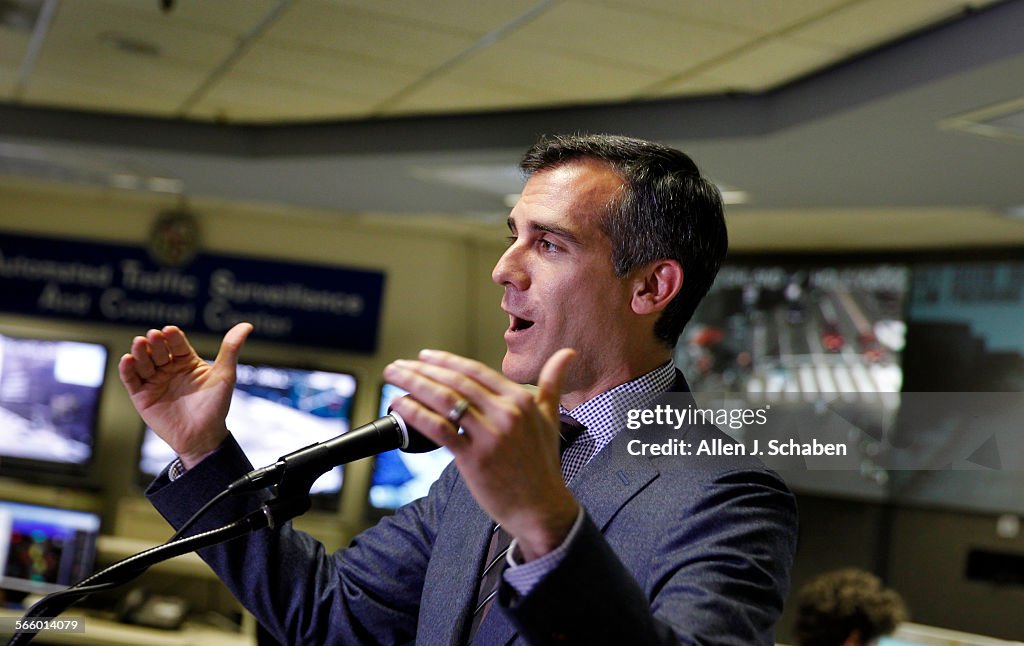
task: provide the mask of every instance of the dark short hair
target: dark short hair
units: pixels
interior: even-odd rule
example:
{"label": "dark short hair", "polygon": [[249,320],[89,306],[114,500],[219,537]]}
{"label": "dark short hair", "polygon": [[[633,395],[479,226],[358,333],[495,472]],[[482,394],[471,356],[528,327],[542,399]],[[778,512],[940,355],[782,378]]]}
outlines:
{"label": "dark short hair", "polygon": [[672,259],[679,262],[684,272],[684,286],[655,323],[656,338],[670,347],[674,346],[697,306],[712,284],[727,250],[728,242],[721,196],[716,186],[701,175],[692,159],[681,151],[649,141],[613,135],[577,134],[544,136],[524,156],[519,167],[528,175],[578,160],[591,159],[607,162],[623,178],[624,190],[610,203],[601,218],[601,227],[612,243],[614,272],[621,278],[637,268],[660,259]]}
{"label": "dark short hair", "polygon": [[800,646],[839,646],[857,629],[864,644],[880,636],[891,633],[906,617],[906,609],[900,596],[892,590],[884,587],[877,577],[865,571],[854,568],[845,568],[821,574],[799,590],[797,597],[797,609],[795,627],[795,641]]}

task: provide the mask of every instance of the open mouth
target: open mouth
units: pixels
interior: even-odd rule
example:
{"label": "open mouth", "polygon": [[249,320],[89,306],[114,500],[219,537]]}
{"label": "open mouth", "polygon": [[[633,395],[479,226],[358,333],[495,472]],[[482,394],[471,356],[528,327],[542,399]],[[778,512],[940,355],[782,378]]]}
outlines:
{"label": "open mouth", "polygon": [[527,320],[510,314],[510,330],[513,332],[519,332],[528,329],[534,325],[534,321]]}

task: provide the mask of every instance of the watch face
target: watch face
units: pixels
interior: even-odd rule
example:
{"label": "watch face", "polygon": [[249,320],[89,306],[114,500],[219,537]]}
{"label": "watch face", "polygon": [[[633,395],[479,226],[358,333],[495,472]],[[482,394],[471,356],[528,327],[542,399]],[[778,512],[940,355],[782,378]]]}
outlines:
{"label": "watch face", "polygon": [[154,223],[150,239],[150,253],[156,261],[164,265],[177,266],[187,264],[196,254],[199,244],[199,227],[196,218],[191,214],[185,211],[169,211],[161,214]]}

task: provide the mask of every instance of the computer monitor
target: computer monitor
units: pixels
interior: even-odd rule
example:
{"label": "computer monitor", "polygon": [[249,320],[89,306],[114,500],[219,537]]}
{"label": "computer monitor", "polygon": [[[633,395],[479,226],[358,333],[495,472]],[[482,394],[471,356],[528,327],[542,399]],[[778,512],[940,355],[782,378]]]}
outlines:
{"label": "computer monitor", "polygon": [[[271,464],[280,457],[300,448],[335,437],[349,430],[357,383],[354,375],[342,372],[283,366],[239,364],[236,383],[227,419],[227,425],[254,466],[259,467]],[[147,483],[175,458],[173,451],[148,426],[144,433],[139,464],[143,484]],[[320,476],[311,489],[315,502],[328,506],[335,505],[342,486],[343,472],[340,466]]]}
{"label": "computer monitor", "polygon": [[[375,458],[369,496],[369,506],[372,513],[385,513],[426,495],[430,486],[440,475],[453,458],[452,453],[443,447],[427,453],[407,453],[397,450],[382,453]],[[397,398],[407,394],[405,390],[384,382],[381,387],[378,416],[386,415],[392,402]]]}
{"label": "computer monitor", "polygon": [[0,475],[45,483],[85,479],[92,461],[97,434],[97,414],[106,371],[107,350],[103,345],[69,340],[14,337],[0,334]]}
{"label": "computer monitor", "polygon": [[749,399],[777,403],[831,399],[840,393],[866,407],[874,406],[879,393],[899,393],[903,379],[901,365],[906,329],[904,306],[911,273],[906,265],[877,262],[858,262],[816,257],[793,259],[781,257],[752,260],[738,259],[723,266],[707,296],[702,301],[680,339],[674,358],[695,391],[736,393]]}
{"label": "computer monitor", "polygon": [[0,500],[0,588],[34,594],[48,594],[74,584],[92,573],[95,560],[97,539],[100,531],[100,518],[96,513]]}
{"label": "computer monitor", "polygon": [[1024,265],[1018,254],[1013,258],[956,258],[915,265],[908,310],[907,348],[904,354],[905,394],[894,445],[906,448],[898,454],[901,469],[894,473],[893,498],[903,504],[936,506],[988,514],[1024,513],[1022,447],[1018,430],[1024,404],[1019,394],[1024,387],[1024,293]]}
{"label": "computer monitor", "polygon": [[686,378],[699,403],[710,408],[749,409],[765,413],[768,423],[719,425],[749,448],[755,439],[764,447],[771,441],[840,443],[847,453],[839,460],[806,459],[804,455],[761,455],[768,466],[783,473],[790,487],[800,492],[875,500],[885,498],[889,479],[885,459],[901,401],[906,324],[904,311],[911,273],[907,264],[852,257],[784,256],[736,258],[724,265],[680,338],[675,351],[675,362]]}
{"label": "computer monitor", "polygon": [[877,646],[1012,646],[1021,642],[1013,642],[984,635],[928,625],[909,622],[904,622],[890,635],[878,638]]}

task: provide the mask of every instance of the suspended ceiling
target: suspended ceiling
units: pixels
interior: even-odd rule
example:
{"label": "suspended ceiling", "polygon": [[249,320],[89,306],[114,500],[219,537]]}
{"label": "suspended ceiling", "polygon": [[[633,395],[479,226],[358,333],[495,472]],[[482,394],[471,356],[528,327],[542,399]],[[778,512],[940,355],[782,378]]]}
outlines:
{"label": "suspended ceiling", "polygon": [[[991,223],[994,241],[1009,241],[1022,225],[1001,216],[1024,202],[1019,176],[1024,154],[1021,140],[995,132],[969,134],[961,118],[1024,96],[1023,2],[928,0],[500,0],[216,0],[63,0],[0,0],[0,173],[232,199],[316,207],[344,212],[438,213],[496,218],[521,182],[514,170],[516,156],[541,132],[597,129],[651,137],[684,147],[722,187],[741,191],[748,203],[731,208],[735,223],[767,222],[767,230],[807,237],[807,228],[785,226],[791,214],[837,221],[865,213],[944,213],[952,225],[974,217],[969,232]],[[913,228],[900,234],[912,246]]]}

